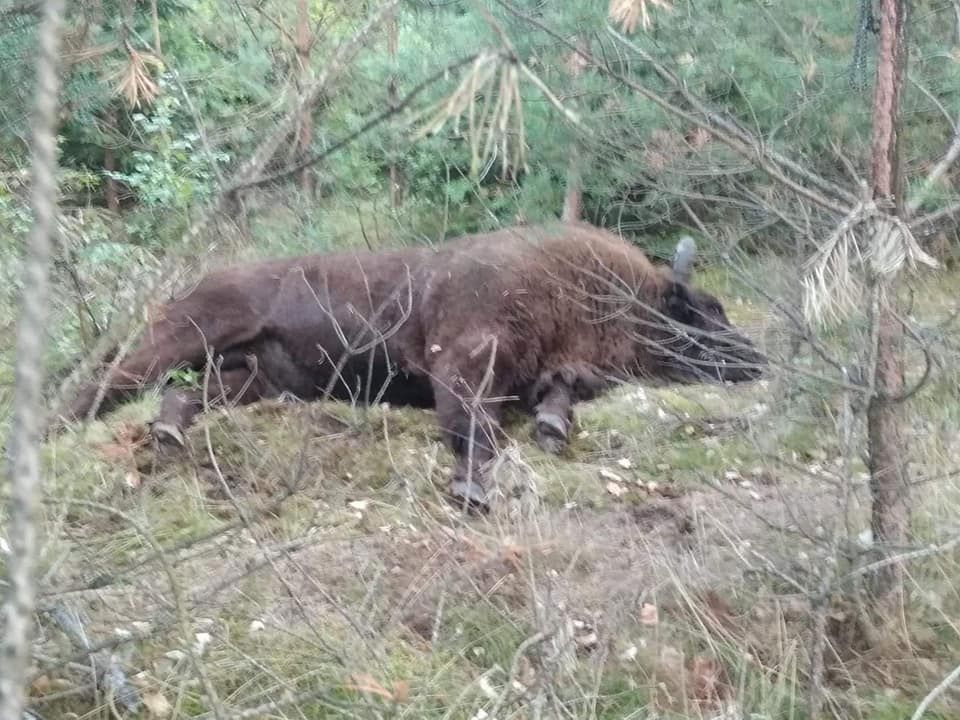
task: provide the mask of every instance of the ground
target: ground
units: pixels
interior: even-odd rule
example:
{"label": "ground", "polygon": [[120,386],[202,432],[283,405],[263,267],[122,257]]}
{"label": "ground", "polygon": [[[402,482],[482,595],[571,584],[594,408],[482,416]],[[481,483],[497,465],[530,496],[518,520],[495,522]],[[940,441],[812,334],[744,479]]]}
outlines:
{"label": "ground", "polygon": [[[869,545],[868,480],[861,457],[862,428],[853,424],[850,453],[842,441],[844,395],[816,378],[823,369],[801,352],[798,362],[811,376],[775,372],[766,380],[741,386],[626,386],[579,407],[573,443],[563,458],[548,457],[535,448],[526,419],[514,418],[496,474],[503,495],[488,518],[462,517],[440,497],[452,458],[442,446],[432,412],[380,407],[367,410],[341,403],[271,403],[212,412],[191,431],[185,457],[158,458],[142,430],[157,407],[154,395],[44,446],[47,480],[41,605],[44,611],[32,692],[44,717],[128,715],[124,697],[91,696],[88,664],[61,664],[74,650],[63,626],[81,627],[85,642],[110,645],[97,658],[103,668],[112,654],[150,716],[307,718],[396,716],[450,718],[807,717],[813,605],[826,576],[841,577],[863,561],[856,553]],[[885,641],[871,645],[849,583],[827,596],[824,693],[835,718],[903,718],[960,656],[960,596],[955,585],[957,554],[936,553],[911,566],[911,613],[875,630]],[[945,472],[960,461],[956,378],[946,369],[908,408],[919,539],[935,543],[955,529],[958,482]],[[708,281],[729,300],[730,317],[767,345],[783,349],[781,319],[759,298],[717,273]],[[930,328],[952,308],[950,275],[927,282],[915,311]],[[960,695],[946,693],[925,717],[957,717]]]}

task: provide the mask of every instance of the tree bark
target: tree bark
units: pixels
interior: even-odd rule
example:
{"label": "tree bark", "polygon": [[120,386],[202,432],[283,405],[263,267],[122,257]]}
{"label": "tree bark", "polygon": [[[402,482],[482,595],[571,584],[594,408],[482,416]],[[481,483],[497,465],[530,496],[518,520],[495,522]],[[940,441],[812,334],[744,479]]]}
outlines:
{"label": "tree bark", "polygon": [[[571,140],[571,145],[569,149],[570,157],[565,179],[565,188],[564,201],[561,216],[562,222],[575,222],[580,220],[582,216],[582,176],[580,163],[581,154],[576,135]],[[586,65],[582,57],[576,52],[567,57],[566,70],[573,79],[581,76],[585,69]],[[582,52],[588,52],[588,45],[583,37],[577,37],[576,42],[578,50]]]}
{"label": "tree bark", "polygon": [[[117,181],[108,173],[116,172],[116,156],[114,148],[108,146],[104,148],[104,170],[107,174],[105,178],[104,191],[104,198],[107,208],[112,211],[118,211],[120,206],[119,201],[119,194]],[[111,130],[117,127],[117,120],[116,111],[112,104],[110,108],[107,112],[106,122]]]}
{"label": "tree bark", "polygon": [[[396,60],[398,40],[398,26],[396,10],[393,10],[386,20],[387,46],[388,55],[391,62],[391,70],[388,80],[387,93],[389,106],[394,109],[399,102],[398,93],[396,67]],[[391,160],[389,167],[389,193],[392,209],[398,209],[402,202],[403,190],[401,175],[394,156]],[[396,150],[395,143],[392,150]]]}
{"label": "tree bark", "polygon": [[[870,482],[872,498],[872,529],[875,543],[882,553],[891,554],[908,541],[911,507],[907,468],[907,458],[899,404],[895,400],[904,391],[904,363],[902,353],[902,328],[896,314],[896,278],[874,275],[870,279],[872,322],[876,344],[875,350],[874,389],[867,411]],[[899,107],[907,54],[905,37],[907,0],[881,0],[877,71],[873,103],[872,170],[872,193],[875,200],[900,215],[903,207],[903,181],[899,161]],[[876,574],[874,588],[878,601],[894,598],[904,599],[903,568],[898,564],[890,564]]]}
{"label": "tree bark", "polygon": [[35,569],[37,554],[36,522],[42,489],[39,451],[43,414],[42,401],[43,357],[48,306],[48,285],[51,250],[57,227],[56,139],[57,103],[60,84],[58,57],[64,0],[46,0],[38,36],[39,50],[35,114],[33,119],[32,200],[34,222],[26,244],[23,266],[22,308],[18,332],[13,416],[9,438],[9,518],[6,533],[11,549],[6,565],[7,588],[3,604],[3,637],[0,655],[0,718],[18,720],[22,717],[25,699],[25,683],[33,631],[32,620],[35,608]]}
{"label": "tree bark", "polygon": [[579,154],[575,144],[570,147],[570,160],[565,181],[566,187],[562,215],[563,222],[572,222],[579,221],[582,216],[582,184],[579,165]]}
{"label": "tree bark", "polygon": [[[309,0],[297,0],[298,15],[296,36],[298,69],[301,79],[301,87],[305,88],[308,83],[311,41],[309,17]],[[297,148],[299,158],[303,159],[308,156],[313,139],[313,128],[312,107],[305,107],[299,119],[299,128]],[[301,189],[306,197],[313,197],[313,169],[308,167],[301,171],[300,181]]]}
{"label": "tree bark", "polygon": [[151,0],[150,8],[151,10],[151,19],[154,38],[154,50],[157,56],[162,55],[162,51],[160,31],[157,0]]}

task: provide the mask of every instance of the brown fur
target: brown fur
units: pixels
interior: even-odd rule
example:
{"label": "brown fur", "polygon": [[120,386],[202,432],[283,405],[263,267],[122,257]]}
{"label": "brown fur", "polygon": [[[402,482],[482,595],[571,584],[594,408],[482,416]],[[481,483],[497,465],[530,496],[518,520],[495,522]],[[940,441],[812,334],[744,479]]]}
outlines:
{"label": "brown fur", "polygon": [[[581,224],[540,226],[525,226],[461,238],[434,250],[420,249],[314,255],[239,266],[208,274],[183,296],[165,305],[138,345],[108,379],[99,415],[129,397],[144,383],[155,382],[176,365],[203,369],[209,347],[220,362],[221,391],[229,400],[244,403],[289,392],[305,400],[326,396],[382,401],[435,408],[442,429],[458,460],[453,492],[483,503],[485,492],[473,471],[493,456],[493,439],[505,397],[517,396],[524,407],[537,416],[538,441],[551,451],[563,446],[575,401],[593,396],[613,380],[649,376],[693,376],[676,357],[699,356],[666,318],[721,334],[725,351],[738,344],[747,349],[733,355],[760,363],[746,340],[734,335],[717,300],[676,281],[670,267],[654,267],[640,250],[614,234]],[[177,436],[200,408],[197,394],[173,389],[165,394],[157,427]],[[84,387],[71,408],[71,416],[82,419],[92,409],[98,385]],[[706,366],[722,379],[750,379],[756,370],[737,370],[711,360]]]}

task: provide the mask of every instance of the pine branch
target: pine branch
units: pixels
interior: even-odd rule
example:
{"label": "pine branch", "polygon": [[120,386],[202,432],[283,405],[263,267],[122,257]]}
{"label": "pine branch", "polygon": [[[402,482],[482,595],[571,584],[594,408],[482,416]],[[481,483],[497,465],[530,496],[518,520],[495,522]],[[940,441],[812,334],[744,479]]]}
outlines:
{"label": "pine branch", "polygon": [[[499,5],[516,17],[537,28],[597,68],[599,72],[629,88],[666,112],[706,131],[712,136],[745,158],[773,179],[814,204],[839,216],[847,216],[853,203],[849,199],[849,193],[765,147],[762,141],[745,130],[736,128],[718,113],[710,110],[702,103],[698,112],[691,112],[667,100],[651,89],[612,69],[598,58],[569,40],[536,18],[526,14],[504,0],[496,0]],[[637,47],[611,29],[608,31],[615,37],[619,37],[630,46]],[[826,194],[824,188],[841,191]],[[801,175],[799,180],[791,177],[790,173]],[[840,199],[829,196],[842,194]]]}

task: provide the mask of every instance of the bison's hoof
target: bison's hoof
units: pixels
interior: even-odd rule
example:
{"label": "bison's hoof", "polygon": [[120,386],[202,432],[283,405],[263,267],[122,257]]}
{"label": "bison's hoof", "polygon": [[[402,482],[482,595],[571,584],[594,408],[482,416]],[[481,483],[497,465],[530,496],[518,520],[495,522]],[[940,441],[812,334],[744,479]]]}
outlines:
{"label": "bison's hoof", "polygon": [[462,479],[455,479],[450,482],[448,493],[451,500],[459,509],[465,507],[470,512],[484,514],[488,513],[490,509],[486,492],[481,485],[474,480],[469,483]]}
{"label": "bison's hoof", "polygon": [[165,422],[158,421],[151,424],[150,431],[154,439],[159,445],[168,447],[175,446],[183,449],[186,445],[186,441],[182,431],[175,425]]}
{"label": "bison's hoof", "polygon": [[569,430],[569,422],[561,416],[553,413],[544,413],[537,416],[536,423],[535,440],[539,447],[546,453],[557,455],[561,453],[566,444]]}

